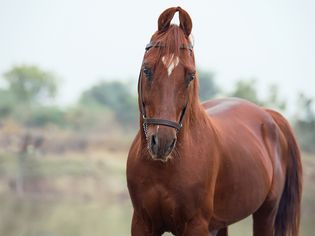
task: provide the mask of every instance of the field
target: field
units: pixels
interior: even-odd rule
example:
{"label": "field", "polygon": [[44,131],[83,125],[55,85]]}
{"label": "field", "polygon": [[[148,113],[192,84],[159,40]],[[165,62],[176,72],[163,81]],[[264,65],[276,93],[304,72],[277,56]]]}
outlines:
{"label": "field", "polygon": [[[123,151],[106,151],[92,152],[88,151],[81,153],[69,153],[61,156],[33,155],[29,156],[0,154],[0,235],[11,236],[96,236],[113,235],[117,236],[130,235],[131,206],[127,190],[125,178],[125,165],[127,153]],[[302,236],[312,236],[315,229],[315,156],[303,155],[304,173],[304,186],[302,228]],[[230,227],[230,235],[240,235],[244,236],[251,235],[251,219],[247,219]]]}

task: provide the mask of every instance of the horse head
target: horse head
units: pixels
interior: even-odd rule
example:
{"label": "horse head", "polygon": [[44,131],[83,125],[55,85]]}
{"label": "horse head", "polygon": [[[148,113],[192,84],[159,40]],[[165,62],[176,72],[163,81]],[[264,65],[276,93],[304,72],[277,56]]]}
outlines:
{"label": "horse head", "polygon": [[[144,129],[143,137],[147,144],[151,156],[154,160],[167,161],[176,145],[179,134],[185,122],[188,118],[185,115],[195,97],[195,89],[197,85],[194,79],[196,73],[192,37],[191,38],[192,23],[191,19],[187,12],[179,7],[174,7],[166,10],[161,14],[158,20],[158,29],[152,36],[150,42],[146,47],[146,51],[144,56],[138,84],[139,98],[139,105],[142,115],[140,121]],[[170,23],[177,11],[179,15],[179,26]]]}

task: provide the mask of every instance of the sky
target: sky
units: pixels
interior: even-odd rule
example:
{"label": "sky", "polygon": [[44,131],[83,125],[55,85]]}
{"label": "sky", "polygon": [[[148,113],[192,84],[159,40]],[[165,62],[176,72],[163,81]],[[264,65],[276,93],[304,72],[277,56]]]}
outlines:
{"label": "sky", "polygon": [[[280,87],[279,96],[293,104],[299,91],[315,98],[315,0],[258,0],[207,0],[202,1],[182,0],[166,0],[160,1],[138,0],[129,1],[79,0],[0,0],[0,76],[13,65],[26,64],[34,64],[57,75],[61,85],[58,100],[61,105],[68,105],[75,102],[83,90],[87,89],[101,80],[109,80],[120,79],[125,81],[136,80],[140,68],[145,46],[157,28],[157,20],[161,12],[171,6],[182,6],[190,15],[193,22],[194,45],[197,68],[215,73],[215,78],[218,85],[228,92],[238,80],[256,78],[258,91],[261,96],[266,96],[270,84],[276,84]],[[136,92],[136,86],[130,88]]]}

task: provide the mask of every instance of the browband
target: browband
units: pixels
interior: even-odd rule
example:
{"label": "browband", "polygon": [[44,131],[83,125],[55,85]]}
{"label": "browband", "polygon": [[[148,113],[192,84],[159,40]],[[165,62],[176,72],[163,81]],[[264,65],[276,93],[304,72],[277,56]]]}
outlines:
{"label": "browband", "polygon": [[[152,48],[161,48],[165,47],[165,44],[158,42],[151,42],[147,44],[145,48],[146,52],[147,51]],[[184,45],[183,43],[180,47],[180,49],[187,49],[191,51],[191,53],[193,49],[193,45],[192,44]]]}

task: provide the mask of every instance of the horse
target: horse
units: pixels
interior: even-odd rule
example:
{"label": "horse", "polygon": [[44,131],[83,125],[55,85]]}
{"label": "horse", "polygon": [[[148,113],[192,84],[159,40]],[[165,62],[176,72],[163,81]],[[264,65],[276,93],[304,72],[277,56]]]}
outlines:
{"label": "horse", "polygon": [[[253,215],[253,236],[297,236],[299,232],[301,196],[302,192],[302,167],[299,147],[288,122],[280,113],[254,104],[248,101],[236,98],[223,98],[211,100],[201,103],[198,97],[198,75],[196,70],[192,36],[192,22],[188,13],[180,7],[173,7],[163,11],[158,20],[158,29],[152,36],[150,42],[146,47],[138,82],[138,96],[140,128],[129,150],[126,173],[128,188],[133,207],[133,213],[131,225],[131,236],[160,235],[166,232],[181,236],[227,236],[229,225]],[[170,23],[176,12],[179,17],[179,25]]]}

